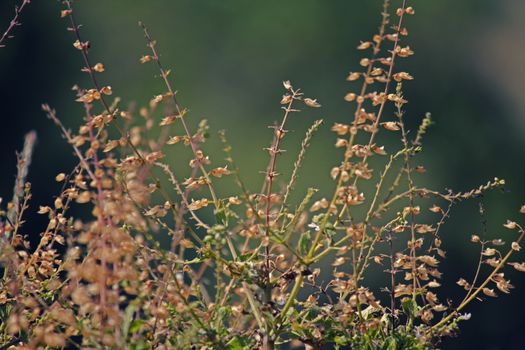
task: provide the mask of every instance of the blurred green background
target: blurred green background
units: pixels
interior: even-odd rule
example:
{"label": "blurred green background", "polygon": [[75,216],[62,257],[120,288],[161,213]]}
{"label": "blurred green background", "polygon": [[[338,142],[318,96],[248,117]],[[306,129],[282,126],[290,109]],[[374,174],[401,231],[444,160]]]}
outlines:
{"label": "blurred green background", "polygon": [[[360,40],[367,40],[377,31],[382,3],[378,0],[316,1],[311,0],[267,1],[214,0],[200,1],[181,0],[175,1],[84,0],[75,2],[77,20],[83,24],[82,35],[92,43],[91,57],[94,63],[100,61],[107,67],[100,82],[113,86],[114,94],[123,97],[123,107],[132,101],[144,106],[156,94],[164,91],[152,65],[140,65],[138,59],[147,52],[138,21],[144,21],[158,42],[164,64],[170,66],[181,103],[190,109],[189,120],[194,127],[200,118],[208,118],[213,132],[208,148],[216,164],[221,165],[223,156],[215,151],[217,143],[215,131],[226,128],[237,161],[250,188],[255,192],[263,180],[257,173],[265,168],[268,155],[261,150],[271,141],[271,132],[265,127],[280,119],[281,80],[289,79],[309,96],[317,98],[324,107],[294,115],[289,126],[294,131],[282,146],[290,151],[278,164],[279,172],[287,173],[304,132],[315,119],[323,117],[327,123],[314,140],[306,160],[297,191],[299,196],[309,184],[330,190],[329,169],[340,161],[340,152],[332,148],[336,137],[328,130],[334,122],[349,122],[354,108],[342,99],[351,86],[345,79],[348,71],[359,70],[359,53],[355,49]],[[406,22],[410,33],[408,43],[417,54],[401,64],[416,78],[404,87],[408,101],[406,119],[413,131],[425,112],[431,112],[436,123],[424,141],[424,153],[417,158],[429,171],[417,180],[437,189],[467,190],[497,176],[507,180],[508,185],[504,192],[491,193],[483,198],[490,235],[511,239],[501,225],[507,218],[519,219],[518,209],[525,201],[525,101],[523,88],[525,52],[525,3],[519,0],[411,1],[417,13]],[[63,122],[74,129],[81,122],[82,111],[70,88],[75,84],[90,88],[87,75],[80,72],[81,56],[72,46],[73,35],[66,31],[67,21],[59,18],[60,3],[56,1],[33,1],[22,15],[22,25],[0,53],[0,136],[1,168],[0,198],[9,199],[15,172],[15,151],[21,149],[24,134],[32,129],[38,131],[39,141],[29,178],[33,185],[34,196],[33,209],[39,204],[50,204],[58,189],[53,180],[57,172],[70,170],[76,163],[71,151],[56,129],[40,110],[40,104],[46,102],[56,109]],[[511,295],[471,306],[472,319],[464,324],[459,338],[443,343],[443,349],[525,349],[522,318],[525,308],[525,276],[509,270],[508,275],[517,288]],[[454,296],[461,292],[454,283],[459,276],[471,277],[477,258],[476,250],[468,242],[470,234],[482,232],[478,207],[479,199],[458,205],[442,234],[448,257],[444,266],[447,294]],[[2,0],[0,4],[0,30],[4,30],[12,16],[14,1]],[[37,235],[42,218],[34,217],[25,228]],[[179,154],[169,154],[170,161],[176,162]]]}

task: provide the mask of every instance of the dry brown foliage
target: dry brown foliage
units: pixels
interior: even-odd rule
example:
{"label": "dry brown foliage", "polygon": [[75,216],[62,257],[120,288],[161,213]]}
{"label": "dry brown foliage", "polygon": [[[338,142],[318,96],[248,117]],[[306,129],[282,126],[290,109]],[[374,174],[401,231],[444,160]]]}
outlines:
{"label": "dry brown foliage", "polygon": [[[416,12],[405,2],[390,15],[389,0],[385,0],[378,34],[357,46],[363,53],[359,69],[347,75],[353,89],[345,97],[353,111],[352,120],[334,124],[335,147],[341,151],[341,162],[329,171],[334,183],[315,185],[334,189],[330,198],[319,198],[312,187],[298,204],[289,200],[311,139],[323,123],[318,119],[308,129],[288,181],[279,174],[279,156],[287,136],[286,124],[299,110],[309,113],[322,105],[288,81],[283,82],[282,119],[273,129],[262,190],[253,192],[244,185],[224,133],[220,134],[227,162],[213,163],[206,149],[208,126],[203,120],[194,131],[186,121],[190,115],[179,101],[168,71],[161,63],[156,43],[142,24],[149,51],[140,58],[140,63],[156,65],[164,87],[147,105],[137,110],[124,110],[110,87],[99,82],[105,66],[89,57],[90,43],[83,39],[70,1],[65,1],[61,15],[67,22],[90,80],[86,88],[75,88],[84,122],[78,130],[70,131],[48,104],[42,108],[78,157],[78,167],[55,177],[64,186],[56,198],[37,212],[50,220],[37,246],[30,246],[23,219],[31,197],[30,184],[25,181],[35,136],[29,135],[20,157],[14,197],[0,217],[0,242],[2,278],[0,285],[0,348],[21,349],[82,348],[179,349],[268,349],[303,346],[319,349],[328,344],[336,348],[375,349],[423,349],[436,347],[442,338],[456,334],[459,322],[471,316],[462,313],[472,300],[492,298],[513,288],[502,272],[509,267],[525,272],[525,263],[510,261],[519,250],[525,231],[516,221],[506,222],[510,243],[472,236],[472,242],[480,246],[480,260],[473,280],[460,279],[457,284],[466,290],[463,300],[450,301],[440,291],[442,275],[438,266],[445,257],[441,237],[442,228],[455,204],[505,184],[498,178],[467,192],[438,191],[419,186],[417,176],[424,168],[413,164],[432,119],[427,115],[416,132],[409,134],[405,124],[403,85],[414,79],[409,73],[396,70],[396,62],[415,54],[407,43],[406,19]],[[365,278],[374,264],[383,269],[383,290],[368,288]],[[190,165],[164,163],[165,153],[191,152]],[[388,152],[381,144],[381,135],[399,137],[400,149]],[[233,180],[239,190],[234,193],[218,193],[216,183]],[[84,211],[82,218],[69,214],[74,206]],[[157,237],[169,237],[169,247],[161,247]],[[366,181],[376,183],[371,191],[362,190]],[[117,130],[120,136],[111,140],[109,130]],[[191,176],[178,175],[189,165]]]}

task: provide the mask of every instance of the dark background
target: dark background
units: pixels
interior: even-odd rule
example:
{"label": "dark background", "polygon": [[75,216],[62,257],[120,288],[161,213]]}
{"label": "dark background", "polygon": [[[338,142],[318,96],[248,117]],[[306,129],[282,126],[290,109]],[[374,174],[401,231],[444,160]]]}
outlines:
{"label": "dark background", "polygon": [[[164,89],[151,66],[138,64],[138,58],[147,52],[137,21],[144,21],[158,42],[164,63],[172,68],[181,103],[190,109],[190,122],[194,127],[201,118],[209,119],[213,131],[227,129],[236,157],[250,188],[255,191],[263,179],[253,175],[266,167],[267,155],[260,149],[270,143],[271,135],[266,126],[280,118],[281,81],[287,79],[323,104],[323,108],[294,116],[289,127],[295,131],[284,144],[293,158],[306,127],[315,119],[325,117],[326,125],[314,141],[306,160],[298,190],[300,194],[309,185],[330,184],[328,170],[341,159],[332,146],[336,136],[328,130],[332,123],[352,120],[353,108],[342,99],[351,86],[345,80],[348,71],[358,70],[359,53],[355,49],[360,40],[369,40],[379,24],[380,1],[316,1],[310,0],[270,1],[123,1],[82,0],[74,4],[84,37],[92,43],[91,58],[105,63],[106,71],[101,77],[126,104],[133,101],[142,106]],[[424,152],[418,159],[429,171],[419,179],[431,188],[465,190],[477,186],[496,176],[507,180],[506,191],[487,194],[482,200],[485,207],[489,234],[511,240],[502,224],[507,219],[519,220],[518,208],[525,202],[525,137],[524,63],[525,59],[525,4],[519,0],[411,1],[417,13],[406,22],[410,33],[408,42],[417,54],[401,64],[416,78],[404,87],[408,101],[406,119],[413,130],[426,111],[431,112],[436,123],[424,141]],[[33,185],[34,201],[26,232],[37,236],[41,219],[33,214],[39,204],[50,204],[59,187],[53,180],[56,173],[70,170],[76,163],[69,147],[39,108],[45,101],[57,109],[59,117],[73,129],[81,122],[82,112],[70,88],[75,84],[90,88],[88,77],[78,69],[82,66],[80,54],[72,47],[73,35],[65,30],[67,21],[59,18],[60,3],[55,1],[33,1],[22,15],[23,26],[16,29],[15,36],[0,52],[0,175],[0,198],[10,199],[15,172],[15,151],[21,149],[24,134],[30,130],[38,131],[39,140],[29,178]],[[516,286],[514,293],[483,303],[474,303],[465,311],[472,312],[472,319],[464,323],[460,337],[443,343],[443,349],[525,349],[522,316],[525,310],[525,276],[509,270],[507,274]],[[444,264],[446,295],[458,295],[460,289],[453,284],[459,276],[471,277],[478,254],[468,240],[471,234],[482,232],[478,210],[479,199],[458,205],[442,234],[449,257]],[[0,30],[4,30],[12,16],[14,1],[0,0]],[[278,168],[286,174],[292,159],[285,157]],[[214,132],[208,149],[214,149],[217,137]],[[222,155],[218,152],[215,158],[219,164]],[[177,162],[177,154],[168,157]]]}

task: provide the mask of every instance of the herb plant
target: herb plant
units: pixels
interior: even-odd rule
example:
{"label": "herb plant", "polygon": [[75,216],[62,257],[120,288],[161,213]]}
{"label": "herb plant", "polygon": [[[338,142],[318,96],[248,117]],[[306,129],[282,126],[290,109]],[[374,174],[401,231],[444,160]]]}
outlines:
{"label": "herb plant", "polygon": [[[71,1],[65,0],[62,14],[89,79],[75,87],[79,112],[84,122],[78,130],[68,130],[52,106],[41,106],[79,160],[76,168],[56,176],[63,190],[37,212],[49,219],[36,247],[28,242],[36,233],[25,231],[24,220],[31,196],[31,185],[26,180],[36,136],[31,132],[19,157],[14,195],[0,215],[0,349],[104,348],[155,349],[275,349],[296,348],[319,349],[426,349],[438,347],[443,338],[456,335],[461,322],[469,319],[468,306],[476,299],[490,299],[513,288],[503,273],[508,267],[525,272],[525,263],[515,261],[525,230],[516,221],[506,221],[510,245],[499,239],[485,240],[474,234],[470,241],[479,246],[480,256],[473,278],[456,281],[465,291],[463,299],[451,300],[439,292],[443,277],[438,265],[445,257],[442,241],[443,228],[454,205],[505,185],[505,181],[497,178],[469,191],[435,190],[419,184],[418,176],[425,168],[413,164],[433,119],[427,113],[418,129],[409,134],[404,107],[408,102],[402,87],[414,79],[410,73],[396,69],[396,63],[413,55],[405,23],[416,11],[405,2],[393,10],[389,0],[384,1],[378,33],[356,47],[364,54],[357,69],[347,76],[351,88],[345,97],[352,117],[330,126],[336,136],[335,147],[340,158],[329,172],[333,182],[324,184],[310,178],[311,186],[296,203],[291,198],[312,138],[323,125],[321,118],[308,127],[290,174],[279,174],[279,159],[287,140],[287,122],[299,114],[310,115],[323,106],[318,100],[288,81],[283,81],[282,118],[269,132],[268,161],[264,174],[245,175],[237,167],[225,131],[218,132],[224,149],[213,156],[205,143],[212,133],[205,119],[192,129],[191,115],[178,98],[174,83],[146,26],[141,23],[148,50],[138,61],[154,67],[160,78],[159,91],[148,105],[136,110],[123,108],[120,98],[114,98],[111,86],[101,83],[104,66],[89,55],[90,43],[83,38]],[[172,152],[191,153],[190,164],[171,164],[163,159]],[[243,176],[261,176],[262,188],[253,190],[244,184]],[[225,181],[235,184],[236,192],[223,194],[215,184]],[[399,138],[399,149],[387,150],[381,138]],[[370,279],[381,280],[382,289],[368,287]],[[161,246],[157,237],[169,237],[169,246]],[[11,36],[12,24],[2,39]],[[332,195],[322,198],[319,189]],[[16,12],[16,20],[27,1]]]}

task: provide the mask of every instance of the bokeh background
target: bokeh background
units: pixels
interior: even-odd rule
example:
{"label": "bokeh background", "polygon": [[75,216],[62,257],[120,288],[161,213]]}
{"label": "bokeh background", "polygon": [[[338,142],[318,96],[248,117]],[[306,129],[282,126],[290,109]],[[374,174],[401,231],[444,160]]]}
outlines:
{"label": "bokeh background", "polygon": [[[255,191],[263,179],[257,173],[265,168],[268,155],[261,150],[270,143],[271,132],[265,127],[280,118],[281,81],[287,79],[321,102],[324,108],[295,115],[289,127],[295,131],[283,145],[291,153],[278,164],[285,174],[306,128],[315,119],[323,117],[327,123],[312,143],[298,187],[299,195],[309,184],[330,189],[328,170],[341,159],[333,147],[335,137],[328,129],[334,121],[350,121],[353,108],[342,99],[351,86],[344,80],[349,71],[358,70],[359,54],[355,49],[360,40],[368,40],[377,29],[381,4],[379,0],[345,1],[279,0],[255,1],[226,0],[176,1],[81,0],[76,2],[76,15],[85,38],[92,43],[91,57],[94,62],[101,61],[107,68],[100,81],[112,86],[115,94],[122,97],[125,105],[131,102],[143,105],[164,89],[152,66],[139,64],[138,60],[147,50],[137,21],[144,21],[158,42],[164,64],[171,67],[181,103],[190,109],[191,125],[207,117],[213,130],[226,129],[237,161],[249,186]],[[417,158],[429,171],[417,180],[438,189],[467,190],[497,176],[507,180],[506,189],[458,206],[442,233],[448,258],[444,266],[447,293],[453,297],[461,291],[454,283],[459,276],[472,276],[477,257],[476,249],[467,242],[471,234],[483,232],[478,207],[481,200],[486,210],[488,234],[510,238],[501,224],[507,219],[519,219],[518,209],[525,201],[525,67],[525,3],[520,0],[442,0],[438,1],[412,1],[417,15],[408,19],[409,44],[417,54],[402,64],[416,79],[405,86],[408,124],[414,129],[425,112],[431,112],[435,123],[425,140],[423,154]],[[24,133],[36,129],[39,139],[29,177],[33,185],[33,213],[39,204],[49,204],[58,188],[53,179],[57,172],[70,170],[76,163],[70,149],[39,107],[44,102],[51,104],[65,124],[74,128],[81,122],[82,112],[70,88],[75,84],[90,88],[87,75],[80,72],[81,57],[72,46],[73,35],[66,31],[67,22],[59,17],[60,1],[33,1],[22,15],[22,25],[0,53],[0,198],[10,199],[15,172],[15,151],[21,149]],[[443,349],[525,349],[525,334],[522,321],[525,310],[525,275],[507,271],[517,290],[495,300],[471,305],[472,320],[463,324],[460,337],[444,342]],[[1,0],[0,5],[0,30],[4,30],[12,16],[14,0]],[[25,230],[34,235],[39,233],[40,218],[32,214]],[[217,136],[214,132],[208,149],[216,149]],[[213,156],[220,164],[222,155],[218,152]],[[175,162],[179,156],[173,153],[168,159]]]}

